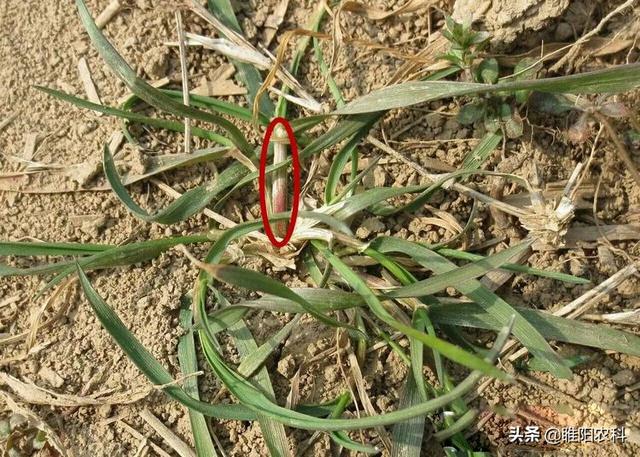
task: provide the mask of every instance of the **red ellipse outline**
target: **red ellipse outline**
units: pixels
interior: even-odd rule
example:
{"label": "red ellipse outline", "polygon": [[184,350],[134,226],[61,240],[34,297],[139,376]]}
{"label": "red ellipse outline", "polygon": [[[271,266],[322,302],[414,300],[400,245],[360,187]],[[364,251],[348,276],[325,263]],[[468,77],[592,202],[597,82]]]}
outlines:
{"label": "red ellipse outline", "polygon": [[[299,160],[298,147],[293,129],[288,121],[282,117],[275,117],[269,124],[265,133],[261,150],[259,174],[259,190],[261,215],[264,230],[269,240],[275,247],[280,248],[284,247],[290,240],[294,231],[298,216],[298,210],[300,195],[300,165]],[[273,131],[278,124],[282,124],[285,129],[289,140],[292,159],[293,175],[294,180],[293,185],[293,201],[291,207],[291,214],[288,224],[287,230],[283,239],[278,241],[272,230],[268,216],[268,211],[266,199],[266,170],[268,154],[268,149]]]}

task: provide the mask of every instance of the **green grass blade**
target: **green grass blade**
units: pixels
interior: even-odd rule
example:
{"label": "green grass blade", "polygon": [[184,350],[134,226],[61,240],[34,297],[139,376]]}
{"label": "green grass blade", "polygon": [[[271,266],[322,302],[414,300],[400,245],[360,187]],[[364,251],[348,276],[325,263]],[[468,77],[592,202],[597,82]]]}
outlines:
{"label": "green grass blade", "polygon": [[426,185],[421,185],[417,186],[395,187],[389,187],[373,188],[352,196],[336,204],[338,209],[333,216],[343,221],[365,209],[371,208],[379,203],[389,199],[411,193],[415,193],[423,191],[429,186]]}
{"label": "green grass blade", "polygon": [[62,261],[51,264],[42,265],[26,268],[16,268],[4,264],[0,264],[0,277],[10,277],[35,276],[55,274],[65,271],[67,272],[67,276],[73,272],[73,261]]}
{"label": "green grass blade", "polygon": [[[380,115],[376,113],[358,116],[351,116],[340,121],[335,127],[321,135],[309,143],[300,153],[300,160],[306,159],[344,140],[349,138],[369,125],[373,125]],[[235,185],[226,195],[222,197],[218,203],[218,206],[223,202],[234,192],[245,185],[255,180],[258,176],[257,172],[250,173],[246,172],[233,183],[226,186]],[[270,165],[266,167],[266,173],[271,173],[281,168],[290,166],[291,160],[290,156],[287,160],[276,165]]]}
{"label": "green grass blade", "polygon": [[[526,319],[547,339],[606,350],[610,350],[640,357],[640,337],[628,332],[624,332],[601,324],[593,324],[571,319],[557,317],[545,312],[516,306],[517,311]],[[435,305],[430,307],[429,314],[434,323],[441,325],[450,325],[494,330],[500,326],[498,319],[476,303],[462,303],[454,306],[448,305]]]}
{"label": "green grass blade", "polygon": [[[93,270],[110,268],[144,262],[157,257],[167,250],[179,244],[190,244],[211,241],[207,235],[194,235],[190,236],[177,237],[146,241],[119,246],[77,259],[78,264],[84,269]],[[75,271],[73,262],[69,261],[14,271],[10,276],[32,275],[39,274],[58,274],[41,289],[39,294],[62,282],[67,277]]]}
{"label": "green grass blade", "polygon": [[[419,401],[426,401],[428,394],[423,372],[424,360],[424,346],[417,340],[413,338],[410,341],[411,368],[413,380],[412,390],[415,388]],[[425,332],[427,328],[426,323],[426,310],[417,307],[412,318],[412,324],[418,331]],[[439,352],[434,350],[434,354],[439,359]],[[405,389],[409,388],[409,379],[406,384]],[[413,396],[408,395],[409,399]]]}
{"label": "green grass blade", "polygon": [[522,90],[531,90],[552,93],[592,94],[615,93],[630,90],[640,85],[640,64],[629,64],[616,66],[601,70],[566,76],[535,80],[526,80],[488,84],[446,81],[413,81],[387,87],[370,93],[351,102],[335,111],[334,114],[347,115],[367,113],[406,107],[430,101],[461,96],[511,92]]}
{"label": "green grass blade", "polygon": [[223,419],[238,420],[252,420],[256,418],[255,414],[241,405],[214,405],[202,402],[193,398],[177,385],[170,374],[137,339],[128,329],[113,310],[98,294],[92,286],[82,269],[77,265],[77,271],[83,291],[103,327],[112,337],[129,358],[152,383],[157,386],[163,386],[162,390],[168,395],[186,406],[197,410],[207,415]]}
{"label": "green grass blade", "polygon": [[[377,448],[362,444],[349,438],[347,434],[341,431],[331,432],[330,435],[331,439],[338,445],[355,452],[361,452],[367,454],[376,454],[380,452]],[[351,396],[349,392],[345,392],[339,396],[336,404],[329,417],[332,418],[339,418],[343,413],[346,408],[351,401]]]}
{"label": "green grass blade", "polygon": [[313,40],[314,53],[316,58],[317,63],[321,73],[325,80],[330,92],[338,107],[342,107],[344,104],[344,100],[342,95],[340,89],[334,79],[327,64],[326,64],[321,46],[320,40],[314,37]]}
{"label": "green grass blade", "polygon": [[[425,416],[419,416],[406,421],[395,424],[392,430],[392,442],[391,457],[420,457],[425,426]],[[423,400],[415,384],[415,380],[413,376],[408,376],[400,399],[399,406],[400,408],[412,406],[419,403]]]}
{"label": "green grass blade", "polygon": [[265,293],[296,302],[308,313],[327,325],[339,328],[344,328],[356,333],[360,332],[357,328],[353,327],[329,317],[319,312],[305,300],[282,283],[259,272],[231,265],[210,265],[206,271],[217,280],[222,281],[235,286]]}
{"label": "green grass blade", "polygon": [[[246,122],[252,122],[253,120],[251,109],[239,105],[215,98],[207,96],[190,93],[189,97],[191,105],[211,110],[221,114],[227,115]],[[159,89],[162,93],[179,101],[183,100],[183,93],[181,90],[169,89]],[[269,123],[269,119],[261,112],[258,121],[265,126]],[[135,103],[139,98],[133,94],[133,100],[126,101]]]}
{"label": "green grass blade", "polygon": [[[205,354],[217,375],[232,393],[245,405],[252,409],[290,426],[303,429],[327,431],[352,430],[362,428],[367,428],[391,424],[426,414],[443,406],[469,391],[482,376],[482,371],[475,371],[448,393],[437,398],[411,407],[381,415],[354,419],[319,419],[294,411],[289,410],[271,402],[264,394],[230,369],[224,362],[213,346],[207,333],[206,322],[201,322],[202,326],[200,334]],[[489,365],[508,339],[509,327],[500,332],[493,350],[485,362]],[[199,300],[199,313],[202,314],[204,302]]]}
{"label": "green grass blade", "polygon": [[[181,122],[158,118],[151,117],[132,112],[94,103],[50,88],[39,86],[35,86],[35,88],[53,97],[79,107],[141,124],[177,132],[184,133],[184,122]],[[223,136],[207,130],[194,126],[192,129],[192,135],[202,138],[214,141],[226,146],[233,146],[233,142],[227,138]]]}
{"label": "green grass blade", "polygon": [[[520,273],[524,273],[536,276],[548,278],[564,282],[576,284],[589,284],[592,282],[585,278],[581,278],[573,275],[541,269],[533,268],[526,265],[514,264],[507,264],[500,266],[501,269]],[[436,248],[435,250],[440,254],[446,257],[455,259],[471,261],[477,261],[486,258],[481,255],[459,250],[446,248]]]}
{"label": "green grass blade", "polygon": [[250,308],[251,307],[230,306],[217,310],[213,313],[208,315],[209,326],[213,334],[215,334],[225,330],[245,316]]}
{"label": "green grass blade", "polygon": [[186,117],[217,125],[228,133],[230,139],[239,150],[251,160],[256,156],[252,147],[247,141],[242,133],[233,123],[222,117],[183,104],[164,94],[137,76],[135,72],[120,55],[96,25],[83,0],[76,0],[76,5],[81,20],[92,42],[108,66],[131,91],[140,98],[151,105],[163,111],[182,117]]}
{"label": "green grass blade", "polygon": [[397,207],[380,205],[376,208],[372,210],[375,214],[385,216],[393,215],[402,212],[413,212],[422,208],[432,195],[446,183],[452,180],[452,179],[471,175],[495,175],[499,173],[489,171],[461,169],[457,171],[449,173],[432,184],[428,186],[419,186],[417,189],[410,192],[423,191],[414,199],[405,205]]}
{"label": "green grass blade", "polygon": [[299,324],[302,314],[299,314],[275,334],[269,338],[259,347],[257,346],[247,353],[237,368],[238,373],[246,377],[251,377],[255,371],[259,369],[273,352],[290,335],[292,330]]}
{"label": "green grass blade", "polygon": [[387,291],[386,295],[396,298],[407,297],[417,297],[435,294],[449,287],[455,287],[460,284],[476,278],[498,268],[523,252],[529,249],[533,241],[528,240],[477,261],[421,281],[392,290]]}
{"label": "green grass blade", "polygon": [[200,186],[190,190],[185,193],[162,210],[154,214],[150,214],[136,203],[129,194],[119,175],[111,153],[106,144],[103,151],[103,163],[105,175],[112,189],[118,198],[132,214],[141,219],[148,222],[155,222],[169,225],[186,219],[205,208],[215,196],[207,186]]}
{"label": "green grass blade", "polygon": [[[455,285],[459,291],[483,307],[498,319],[503,325],[515,315],[514,336],[533,354],[546,362],[549,369],[555,376],[563,378],[573,377],[571,371],[562,363],[562,359],[555,353],[548,343],[536,328],[516,311],[513,307],[485,287],[478,280],[472,279]],[[379,238],[373,242],[371,247],[384,253],[397,252],[407,255],[426,268],[440,275],[454,272],[458,267],[438,254],[415,243],[393,238]]]}
{"label": "green grass blade", "polygon": [[501,142],[503,138],[500,132],[487,132],[478,145],[466,155],[461,166],[467,170],[475,170],[480,168]]}
{"label": "green grass blade", "polygon": [[478,411],[474,409],[470,409],[463,415],[457,420],[446,428],[434,434],[434,438],[439,441],[443,441],[464,430],[470,426],[474,421],[478,415]]}
{"label": "green grass blade", "polygon": [[[291,411],[272,402],[264,394],[227,366],[215,347],[215,339],[208,324],[206,313],[206,295],[211,278],[206,271],[201,271],[196,284],[194,299],[196,325],[198,326],[200,339],[206,356],[215,373],[239,401],[253,410],[259,412],[287,425],[305,429],[330,431],[349,430],[387,425],[428,413],[449,403],[469,390],[482,375],[483,371],[476,371],[447,394],[435,399],[398,411],[378,416],[355,419],[327,419],[321,420],[296,411]],[[254,229],[259,224],[254,222],[228,230],[221,236],[211,249],[206,258],[206,263],[213,264],[219,263],[228,243],[234,239]],[[508,334],[502,331],[496,342],[496,352],[503,346]],[[493,358],[489,358],[484,361],[483,369],[487,365],[501,376],[506,376],[490,364]],[[497,356],[495,350],[491,357]]]}
{"label": "green grass blade", "polygon": [[[545,312],[517,306],[513,308],[529,321],[546,339],[640,356],[640,337],[603,325],[598,325],[554,316]],[[454,305],[432,304],[429,308],[429,316],[434,324],[469,327],[499,331],[501,327],[496,318],[476,303],[461,303]],[[365,306],[363,298],[357,294],[338,290],[303,288],[301,289],[291,289],[320,311],[346,309]],[[277,297],[265,296],[259,299],[241,302],[231,307],[239,310],[252,309],[261,309],[274,312],[293,313],[304,313],[304,309],[294,302]]]}
{"label": "green grass blade", "polygon": [[337,192],[337,188],[343,171],[348,162],[352,159],[353,154],[361,140],[367,135],[372,125],[371,123],[357,132],[341,149],[334,157],[327,178],[325,186],[325,204],[331,204],[334,200]]}
{"label": "green grass blade", "polygon": [[444,356],[460,364],[472,369],[481,371],[488,375],[502,379],[510,379],[508,375],[485,361],[473,355],[450,343],[419,331],[398,321],[383,307],[378,299],[359,276],[358,276],[327,248],[321,242],[313,241],[311,242],[333,267],[353,287],[356,292],[362,296],[374,315],[386,324],[408,336],[415,338],[427,346],[436,349]]}
{"label": "green grass blade", "polygon": [[[264,438],[271,456],[278,457],[293,457],[289,448],[287,436],[283,425],[266,415],[258,414],[258,421]],[[232,326],[229,330],[241,358],[241,363],[254,355],[259,349],[251,333],[242,320],[240,320]],[[265,367],[260,367],[253,376],[253,380],[269,397],[273,401],[275,401],[275,393],[268,372]]]}
{"label": "green grass blade", "polygon": [[358,453],[362,453],[372,455],[379,454],[380,450],[375,447],[360,443],[349,438],[347,434],[343,432],[332,432],[330,435],[332,440],[337,444],[351,451]]}
{"label": "green grass blade", "polygon": [[115,247],[111,245],[106,245],[86,243],[72,243],[24,242],[0,242],[0,256],[69,256],[90,255],[110,249]]}
{"label": "green grass blade", "polygon": [[[183,376],[188,376],[183,380],[184,392],[199,401],[199,394],[197,377],[189,375],[198,371],[197,359],[192,326],[192,314],[189,308],[182,308],[179,316],[180,324],[186,333],[180,337],[178,344],[178,359]],[[217,455],[205,418],[203,414],[193,409],[188,409],[189,417],[195,445],[196,453],[198,457],[216,457]]]}
{"label": "green grass blade", "polygon": [[[249,106],[253,105],[256,94],[262,84],[262,77],[256,68],[250,64],[234,61],[232,61],[238,72],[238,78],[243,85],[247,88],[247,99]],[[235,31],[242,34],[242,31],[234,13],[230,0],[208,0],[208,6],[210,11],[225,25]],[[260,112],[270,118],[274,114],[275,108],[271,100],[267,97],[262,97],[260,101]]]}
{"label": "green grass blade", "polygon": [[[364,306],[364,302],[362,298],[356,294],[351,293],[337,289],[301,288],[303,289],[291,288],[293,292],[302,297],[312,306],[319,311],[325,312],[350,309],[356,307]],[[256,300],[243,301],[230,307],[231,309],[235,307],[252,308],[274,312],[289,313],[302,313],[306,312],[302,306],[290,300],[270,295],[266,295]]]}

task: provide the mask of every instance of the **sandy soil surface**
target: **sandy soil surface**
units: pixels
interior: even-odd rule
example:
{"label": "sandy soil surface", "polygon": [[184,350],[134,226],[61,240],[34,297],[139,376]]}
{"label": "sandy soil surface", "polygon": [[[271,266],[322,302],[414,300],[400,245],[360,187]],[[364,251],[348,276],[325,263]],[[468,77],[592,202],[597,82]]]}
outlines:
{"label": "sandy soil surface", "polygon": [[[39,84],[86,97],[78,72],[78,60],[85,59],[103,104],[114,105],[127,93],[93,49],[70,1],[47,2],[4,0],[0,5],[0,122],[15,114],[15,119],[0,131],[0,172],[7,174],[24,170],[25,150],[33,151],[27,159],[72,170],[67,176],[21,175],[18,183],[34,193],[0,192],[0,239],[94,242],[115,244],[207,230],[210,221],[202,214],[170,227],[146,223],[133,218],[111,192],[77,191],[84,187],[104,185],[99,167],[103,145],[118,128],[118,121],[61,103],[33,88]],[[138,415],[147,408],[187,443],[193,444],[186,409],[153,388],[102,328],[74,281],[47,303],[48,297],[32,296],[43,283],[42,278],[0,279],[0,372],[62,394],[98,398],[101,405],[74,407],[39,404],[26,405],[58,433],[65,448],[74,456],[135,456],[141,440],[126,427],[132,427],[174,456],[171,449]],[[492,381],[481,386],[474,402],[481,411],[481,421],[471,438],[476,448],[504,455],[536,455],[548,454],[632,456],[640,454],[640,437],[635,430],[640,424],[639,358],[558,344],[560,354],[589,356],[589,361],[574,369],[576,376],[571,381],[559,381],[544,373],[531,372],[511,386]],[[141,341],[172,373],[179,373],[176,351],[180,298],[191,289],[198,270],[180,253],[171,251],[149,263],[91,275],[93,284]],[[487,28],[495,33],[495,50],[516,55],[546,42],[568,41],[590,30],[621,2],[570,1],[486,1]],[[180,65],[177,51],[163,44],[175,39],[174,4],[152,0],[131,1],[105,26],[105,33],[140,75],[152,81],[167,77],[179,86]],[[385,136],[416,163],[428,167],[432,158],[456,168],[481,134],[453,120],[459,104],[445,101],[389,114],[373,133]],[[308,402],[328,400],[345,389],[344,374],[334,357],[314,357],[335,346],[335,332],[311,320],[306,319],[268,363],[278,399],[284,403],[295,371],[305,362],[299,379],[301,397]],[[570,121],[531,114],[530,142],[508,141],[485,167],[527,177],[535,160],[544,183],[566,181],[576,164],[589,158],[590,144],[573,146],[564,135]],[[601,178],[597,217],[602,224],[640,224],[640,190],[606,141],[601,143],[593,160],[593,185]],[[614,249],[601,242],[562,250],[536,252],[529,259],[530,265],[588,277],[595,285],[640,256],[640,247],[633,241],[615,243]],[[442,192],[423,211],[386,219],[368,217],[353,224],[362,240],[386,233],[435,243],[452,235],[445,228],[433,226],[431,214],[443,210],[463,226],[471,213],[470,199]],[[545,421],[581,426],[624,426],[632,433],[626,444],[576,445],[534,450],[507,445],[507,427]],[[425,46],[432,26],[438,28],[443,15],[435,9],[376,22],[350,14],[342,14],[343,28],[354,38],[372,40],[413,55]],[[382,52],[346,44],[335,65],[336,80],[348,100],[382,86],[403,61]],[[568,303],[591,286],[574,286],[518,274],[499,292],[512,304],[547,310]],[[362,373],[377,412],[394,410],[406,373],[395,353],[385,348],[371,353]],[[257,424],[213,421],[212,428],[228,456],[267,455]],[[141,146],[124,146],[117,157],[131,169],[142,166],[147,157],[183,152],[181,136],[140,130]],[[611,313],[640,307],[640,283],[632,277],[591,309],[590,314]],[[524,232],[508,219],[502,226],[487,209],[479,210],[474,242],[498,239],[503,243],[521,238]],[[238,13],[248,38],[255,43],[263,39],[264,22],[277,1],[238,2]],[[192,88],[215,73],[226,61],[214,53],[193,48],[187,57]],[[377,168],[373,176],[375,186],[418,184],[422,179],[415,170],[391,160]],[[181,192],[203,182],[216,172],[211,167],[202,165],[160,176],[162,180]],[[257,193],[248,192],[225,206],[223,214],[235,221],[259,218]],[[311,53],[301,69],[300,81],[319,101],[332,105]],[[636,13],[611,19],[600,32],[603,37],[636,38],[640,16]],[[130,191],[150,210],[165,207],[172,199],[148,181],[130,186]],[[601,57],[579,56],[575,64],[581,71],[638,58],[638,51],[629,48]],[[292,0],[280,30],[304,27],[317,2]],[[240,263],[276,276],[289,284],[305,284],[296,270],[276,268],[260,256],[244,258]],[[265,319],[257,313],[248,322],[259,344],[291,318]],[[26,343],[33,316],[46,304],[43,322],[61,313],[49,326],[38,330],[30,350]],[[212,33],[206,22],[185,12],[185,29],[198,33]],[[201,379],[202,398],[214,398],[220,386],[210,373]],[[304,455],[330,455],[330,441],[323,435]],[[593,225],[594,215],[589,207],[578,214],[575,225]],[[297,446],[311,435],[291,430],[292,445]],[[90,0],[88,6],[94,13],[104,9],[108,0]],[[320,162],[319,173],[326,171],[332,157],[327,153]],[[637,106],[638,92],[623,97],[629,106]],[[378,442],[377,434],[366,432],[364,438]],[[640,165],[640,152],[636,147],[632,157]],[[318,181],[312,191],[321,194],[323,185]],[[375,152],[363,145],[363,153],[371,157]],[[431,447],[425,439],[425,455],[432,455]],[[507,409],[516,416],[496,414]],[[39,192],[58,188],[65,192]],[[35,138],[35,151],[28,145]]]}

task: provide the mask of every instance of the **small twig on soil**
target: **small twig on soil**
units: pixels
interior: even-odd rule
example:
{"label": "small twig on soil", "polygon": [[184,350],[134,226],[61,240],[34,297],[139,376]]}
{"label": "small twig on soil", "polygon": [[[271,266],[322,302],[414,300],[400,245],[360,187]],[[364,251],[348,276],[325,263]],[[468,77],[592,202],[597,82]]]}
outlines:
{"label": "small twig on soil", "polygon": [[123,142],[125,138],[121,130],[117,130],[112,133],[109,142],[108,147],[115,161],[118,157],[118,153]]}
{"label": "small twig on soil", "polygon": [[631,158],[624,143],[620,138],[616,130],[609,119],[605,116],[596,111],[593,114],[595,118],[603,124],[609,137],[613,143],[620,158],[624,163],[627,169],[634,179],[639,187],[640,185],[640,174],[634,162]]}
{"label": "small twig on soil", "polygon": [[[182,83],[183,101],[184,105],[188,106],[190,105],[187,62],[184,31],[182,21],[182,17],[180,11],[175,12],[176,27],[178,38],[179,52],[181,71]],[[191,152],[191,121],[189,117],[185,117],[184,122],[184,145],[185,153],[188,154]]]}
{"label": "small twig on soil", "polygon": [[35,346],[31,348],[27,351],[21,354],[12,357],[6,358],[0,360],[0,366],[11,365],[24,360],[28,359],[30,356],[38,353],[50,346],[53,342],[51,341]]}
{"label": "small twig on soil", "polygon": [[147,455],[148,453],[149,446],[148,445],[148,440],[146,437],[142,440],[141,440],[138,446],[137,452],[135,453],[134,457],[143,457]]}
{"label": "small twig on soil", "polygon": [[69,407],[87,406],[128,404],[135,403],[148,395],[152,390],[150,387],[137,392],[128,392],[115,394],[105,398],[98,398],[95,396],[82,396],[58,393],[38,386],[30,382],[24,382],[4,372],[0,372],[0,383],[9,386],[14,393],[23,401],[26,403],[71,408]]}
{"label": "small twig on soil", "polygon": [[[356,356],[350,345],[347,347],[348,357],[348,361],[351,373],[351,378],[355,385],[361,402],[367,414],[371,416],[374,416],[378,414],[372,403],[367,391],[363,376]],[[376,427],[375,429],[378,434],[380,439],[389,452],[392,447],[392,442],[390,436],[383,427]]]}
{"label": "small twig on soil", "polygon": [[604,176],[600,175],[594,193],[593,201],[592,206],[592,212],[595,225],[601,238],[608,247],[613,251],[625,258],[629,264],[634,262],[630,255],[624,250],[620,249],[613,245],[611,241],[607,235],[602,228],[597,212],[598,201],[599,193],[603,177]]}
{"label": "small twig on soil", "polygon": [[623,282],[630,277],[639,272],[635,264],[630,264],[616,273],[608,279],[592,289],[580,297],[563,307],[554,314],[561,316],[568,315],[569,318],[574,319],[578,318],[583,314],[597,302],[613,291]]}
{"label": "small twig on soil", "polygon": [[592,162],[597,150],[597,146],[599,142],[600,137],[605,127],[604,124],[600,124],[600,126],[593,143],[589,157],[584,168],[584,170],[578,181],[572,191],[570,195],[571,200],[575,202],[577,198],[577,194],[581,187],[586,177],[589,173]]}
{"label": "small twig on soil", "polygon": [[570,60],[574,58],[579,51],[581,45],[592,37],[598,34],[612,17],[620,13],[625,9],[632,6],[636,3],[636,0],[627,0],[626,2],[616,8],[604,17],[596,27],[584,35],[573,44],[569,52],[551,67],[550,72],[556,72],[561,68]]}
{"label": "small twig on soil", "polygon": [[[37,329],[38,330],[48,327],[56,321],[63,316],[69,306],[69,301],[65,301],[56,314],[46,321],[38,326]],[[25,331],[18,334],[0,338],[0,346],[8,344],[12,344],[17,343],[29,337],[31,331]]]}

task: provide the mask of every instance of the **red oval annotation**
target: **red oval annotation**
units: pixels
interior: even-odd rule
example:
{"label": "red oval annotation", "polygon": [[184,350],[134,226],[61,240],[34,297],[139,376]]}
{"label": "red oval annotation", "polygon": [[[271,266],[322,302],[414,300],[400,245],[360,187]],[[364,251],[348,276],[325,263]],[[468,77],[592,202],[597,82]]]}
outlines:
{"label": "red oval annotation", "polygon": [[[261,214],[264,230],[272,245],[278,248],[284,247],[290,240],[294,231],[298,216],[298,210],[300,195],[300,168],[298,148],[295,136],[293,129],[288,121],[281,117],[275,117],[269,124],[265,133],[261,150],[259,173],[259,191]],[[266,194],[266,170],[270,140],[275,128],[279,123],[283,126],[289,139],[290,151],[292,157],[293,179],[293,199],[291,209],[291,215],[289,219],[286,232],[281,241],[277,239],[270,225]]]}

